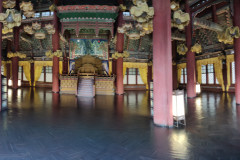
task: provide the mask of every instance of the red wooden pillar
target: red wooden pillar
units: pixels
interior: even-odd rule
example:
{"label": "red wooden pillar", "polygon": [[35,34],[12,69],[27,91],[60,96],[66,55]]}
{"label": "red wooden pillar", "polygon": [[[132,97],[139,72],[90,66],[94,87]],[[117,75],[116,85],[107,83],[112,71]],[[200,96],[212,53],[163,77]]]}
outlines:
{"label": "red wooden pillar", "polygon": [[[52,78],[52,91],[55,92],[59,92],[59,58],[55,56],[53,58]],[[55,27],[55,32],[52,36],[52,42],[53,50],[54,52],[59,49],[59,33],[58,22],[57,11],[54,11],[53,21],[54,29]],[[58,1],[59,0],[54,0],[54,4],[57,5]]]}
{"label": "red wooden pillar", "polygon": [[63,58],[63,74],[68,74],[68,59],[65,55]]}
{"label": "red wooden pillar", "polygon": [[116,59],[112,59],[112,74],[116,75]]}
{"label": "red wooden pillar", "polygon": [[186,12],[190,14],[190,18],[191,20],[189,24],[186,28],[186,41],[188,50],[187,55],[187,97],[190,98],[196,97],[196,86],[195,88],[196,82],[196,76],[195,59],[195,55],[192,51],[191,53],[192,39],[192,19],[190,10],[188,2],[188,0],[186,0],[185,5]]}
{"label": "red wooden pillar", "polygon": [[150,90],[150,83],[152,80],[152,65],[149,65],[148,68],[148,84]]}
{"label": "red wooden pillar", "polygon": [[[2,23],[0,23],[0,32],[1,30],[0,35],[0,66],[1,66],[2,66],[2,58],[1,60],[2,54]],[[2,108],[2,95],[1,97],[2,93],[2,87],[0,87],[0,95],[1,93],[0,98],[0,112]],[[3,10],[2,5],[2,0],[0,0],[0,13],[2,13],[2,8]],[[0,75],[0,86],[2,86],[2,80]],[[0,67],[0,74],[1,72],[1,67]]]}
{"label": "red wooden pillar", "polygon": [[[236,77],[235,84],[235,91],[236,103],[239,104],[240,104],[240,38],[235,38],[234,40],[234,44],[235,56],[234,54],[235,60],[235,79]],[[233,18],[234,22],[234,26],[238,26],[240,29],[240,0],[234,0],[234,17]]]}
{"label": "red wooden pillar", "polygon": [[[13,89],[17,89],[18,87],[18,64],[19,58],[17,57],[13,57],[12,60],[12,85],[13,83],[12,87]],[[19,35],[20,33],[19,34],[19,30],[20,32],[19,27],[14,27],[13,32],[14,30],[14,48],[15,52],[19,51]]]}
{"label": "red wooden pillar", "polygon": [[[172,69],[173,83],[173,90],[176,90],[178,87],[178,83],[177,79],[178,75],[176,74],[178,74],[177,69],[177,65],[175,64],[173,64]],[[176,41],[172,41],[172,55],[173,57],[172,58],[175,63],[176,63],[177,50],[176,47],[177,49]]]}
{"label": "red wooden pillar", "polygon": [[[123,76],[123,58],[118,58],[116,64],[117,79],[116,86],[117,84],[116,94],[119,94],[120,95],[124,93]],[[117,38],[116,49],[118,52],[119,53],[123,53],[124,47],[123,49],[124,45],[124,34],[120,33],[117,33]],[[123,24],[123,12],[119,12],[118,22],[118,26],[121,27]]]}
{"label": "red wooden pillar", "polygon": [[153,119],[155,124],[159,126],[166,126],[171,127],[173,126],[172,103],[172,59],[171,36],[171,18],[170,1],[164,0],[153,0],[153,5],[155,12],[153,23],[153,65],[154,99],[154,115]]}
{"label": "red wooden pillar", "polygon": [[9,63],[7,63],[7,87],[8,85],[8,81],[11,77],[11,64]]}
{"label": "red wooden pillar", "polygon": [[19,70],[18,64],[19,58],[17,57],[13,57],[12,60],[12,87],[13,89],[17,89],[18,87],[18,68]]}
{"label": "red wooden pillar", "polygon": [[212,8],[212,21],[216,23],[218,23],[217,12],[216,5],[213,5]]}
{"label": "red wooden pillar", "polygon": [[36,87],[35,86],[34,80],[35,82],[34,77],[35,79],[34,72],[34,63],[31,63],[31,82],[32,86]]}

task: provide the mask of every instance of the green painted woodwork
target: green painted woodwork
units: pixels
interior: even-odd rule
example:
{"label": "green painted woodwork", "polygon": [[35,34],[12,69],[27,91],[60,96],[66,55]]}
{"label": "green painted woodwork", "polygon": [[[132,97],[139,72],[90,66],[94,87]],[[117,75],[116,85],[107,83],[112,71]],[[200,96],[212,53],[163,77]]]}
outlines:
{"label": "green painted woodwork", "polygon": [[96,13],[90,12],[69,12],[65,13],[58,13],[58,17],[61,19],[74,18],[82,17],[80,18],[93,18],[92,21],[94,21],[94,18],[99,18],[103,19],[101,18],[108,19],[116,19],[118,15],[118,13],[109,13],[105,12],[107,13],[99,12],[101,13],[97,12],[99,13],[95,12]]}

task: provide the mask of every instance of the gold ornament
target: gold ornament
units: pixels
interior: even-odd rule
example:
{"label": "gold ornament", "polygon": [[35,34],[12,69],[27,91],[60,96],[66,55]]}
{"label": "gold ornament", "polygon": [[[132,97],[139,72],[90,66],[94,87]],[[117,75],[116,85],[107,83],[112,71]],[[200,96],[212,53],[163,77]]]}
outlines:
{"label": "gold ornament", "polygon": [[122,53],[114,52],[116,53],[112,54],[112,58],[114,59],[123,58],[127,58],[131,55],[126,51],[125,51]]}
{"label": "gold ornament", "polygon": [[175,11],[179,9],[180,8],[179,3],[178,3],[174,1],[172,1],[170,5],[171,9],[171,10]]}
{"label": "gold ornament", "polygon": [[50,11],[54,12],[56,9],[57,8],[55,4],[52,4],[49,8]]}
{"label": "gold ornament", "polygon": [[46,24],[44,28],[45,28],[49,35],[50,34],[54,34],[55,32],[54,26],[51,24]]}
{"label": "gold ornament", "polygon": [[122,4],[120,4],[119,8],[121,9],[119,10],[123,12],[127,10],[127,7]]}
{"label": "gold ornament", "polygon": [[35,22],[32,23],[32,28],[35,30],[40,30],[41,28],[41,23]]}
{"label": "gold ornament", "polygon": [[35,11],[31,10],[33,11],[27,11],[23,13],[25,17],[30,18],[35,16]]}
{"label": "gold ornament", "polygon": [[51,52],[53,51],[49,50],[45,53],[46,57],[51,58],[55,57],[53,56],[60,57],[61,57],[63,53],[62,52],[61,50],[57,50],[56,52]]}
{"label": "gold ornament", "polygon": [[198,54],[202,52],[202,46],[200,44],[196,43],[191,49],[191,51]]}
{"label": "gold ornament", "polygon": [[30,11],[34,10],[33,9],[33,3],[32,5],[31,1],[27,2],[22,1],[24,2],[20,3],[20,9],[25,12]]}
{"label": "gold ornament", "polygon": [[8,58],[18,57],[21,58],[26,58],[26,54],[25,54],[18,52],[14,53],[12,52],[8,52],[7,55]]}
{"label": "gold ornament", "polygon": [[6,27],[3,27],[2,32],[2,34],[12,33],[13,31],[13,29],[10,29]]}
{"label": "gold ornament", "polygon": [[4,27],[6,27],[10,29],[14,28],[12,27],[17,27],[21,25],[21,14],[19,13],[15,13],[17,12],[13,9],[8,9],[7,8],[6,13],[0,13],[0,22],[2,22]]}
{"label": "gold ornament", "polygon": [[175,27],[179,29],[179,30],[183,30],[185,26],[187,26],[189,24],[190,20],[190,15],[187,13],[185,13],[180,10],[176,11],[175,11],[173,15],[173,19],[171,23],[172,27]]}
{"label": "gold ornament", "polygon": [[14,8],[16,4],[16,0],[5,0],[1,3],[3,3],[3,7],[7,9],[10,8]]}
{"label": "gold ornament", "polygon": [[45,31],[42,29],[38,30],[37,30],[34,35],[36,39],[45,39],[46,37]]}
{"label": "gold ornament", "polygon": [[32,26],[27,25],[25,26],[24,27],[24,32],[25,32],[31,35],[35,33],[33,30]]}
{"label": "gold ornament", "polygon": [[188,49],[185,44],[181,44],[177,46],[177,52],[181,55],[185,55],[187,53]]}
{"label": "gold ornament", "polygon": [[235,26],[236,27],[229,27],[225,28],[223,32],[219,33],[218,34],[218,38],[219,42],[223,42],[225,44],[233,44],[234,40],[234,38],[239,38],[240,36],[239,27]]}
{"label": "gold ornament", "polygon": [[149,7],[147,3],[146,2],[138,1],[136,2],[136,6],[131,7],[130,11],[131,15],[133,15],[134,20],[135,20],[140,23],[148,22],[149,20],[153,18],[154,14],[154,9],[153,7]]}

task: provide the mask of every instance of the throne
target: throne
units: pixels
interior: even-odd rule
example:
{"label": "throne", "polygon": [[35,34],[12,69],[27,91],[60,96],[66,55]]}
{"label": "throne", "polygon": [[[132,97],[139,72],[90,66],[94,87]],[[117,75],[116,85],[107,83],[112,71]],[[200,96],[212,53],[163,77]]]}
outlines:
{"label": "throne", "polygon": [[77,73],[79,75],[102,75],[103,72],[102,67],[102,62],[99,58],[91,56],[92,55],[86,55],[84,56],[83,56],[75,60],[75,73]]}

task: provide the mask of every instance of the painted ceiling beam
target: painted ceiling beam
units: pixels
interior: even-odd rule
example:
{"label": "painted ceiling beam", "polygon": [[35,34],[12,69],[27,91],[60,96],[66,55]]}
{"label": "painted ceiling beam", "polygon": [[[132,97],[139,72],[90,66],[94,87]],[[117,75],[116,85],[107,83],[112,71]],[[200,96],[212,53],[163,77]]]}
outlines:
{"label": "painted ceiling beam", "polygon": [[217,32],[223,32],[224,28],[220,25],[216,23],[200,18],[194,18],[193,23],[193,25],[206,29],[211,30]]}

